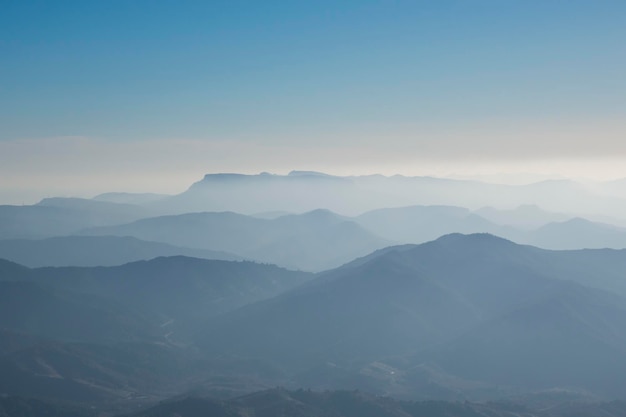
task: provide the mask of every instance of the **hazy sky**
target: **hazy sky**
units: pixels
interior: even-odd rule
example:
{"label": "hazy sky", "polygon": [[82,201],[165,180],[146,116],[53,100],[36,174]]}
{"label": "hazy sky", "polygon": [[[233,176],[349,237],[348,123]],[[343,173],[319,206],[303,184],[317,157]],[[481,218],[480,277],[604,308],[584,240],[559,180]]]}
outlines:
{"label": "hazy sky", "polygon": [[602,178],[626,177],[626,2],[621,0],[375,1],[111,1],[52,1],[0,0],[0,202],[30,202],[49,195],[89,195],[104,191],[181,191],[206,172],[286,172],[292,169],[315,169],[340,174],[381,173],[464,175],[522,172]]}

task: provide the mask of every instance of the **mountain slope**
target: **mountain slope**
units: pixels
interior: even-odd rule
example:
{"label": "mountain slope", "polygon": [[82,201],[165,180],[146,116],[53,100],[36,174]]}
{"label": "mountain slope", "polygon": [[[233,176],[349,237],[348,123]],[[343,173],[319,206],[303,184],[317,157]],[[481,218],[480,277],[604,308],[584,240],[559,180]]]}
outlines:
{"label": "mountain slope", "polygon": [[0,328],[31,335],[70,341],[84,341],[113,342],[135,340],[148,338],[157,339],[164,333],[157,326],[155,321],[129,307],[100,296],[93,295],[87,296],[69,289],[53,288],[32,282],[20,281],[1,281],[0,286]]}
{"label": "mountain slope", "polygon": [[557,387],[605,394],[610,398],[623,398],[626,392],[623,387],[626,363],[626,304],[623,299],[600,291],[592,291],[580,286],[565,283],[539,299],[487,322],[450,343],[438,347],[435,351],[418,355],[417,361],[435,362],[447,372],[458,376],[480,380],[496,385],[513,385],[530,390],[545,390]]}
{"label": "mountain slope", "polygon": [[[6,291],[7,302],[5,306],[7,314],[15,307],[17,314],[6,316],[15,318],[38,317],[45,319],[47,314],[39,309],[49,304],[39,302],[36,298],[47,296],[50,302],[57,303],[56,293],[81,302],[95,298],[118,304],[116,308],[122,314],[125,308],[140,311],[150,316],[154,324],[162,327],[160,333],[178,335],[175,331],[185,329],[192,323],[275,295],[294,287],[311,278],[310,274],[285,270],[271,265],[263,265],[250,262],[233,262],[190,258],[178,256],[136,262],[114,267],[50,267],[24,270],[20,268],[20,274],[17,278],[8,276],[3,279],[19,279],[19,282],[0,282],[9,288],[29,288],[28,295],[34,298],[27,302],[23,296],[12,296]],[[61,304],[59,311],[72,304]],[[54,337],[53,329],[48,336]],[[17,303],[13,308],[10,303]],[[58,311],[51,307],[50,311]]]}
{"label": "mountain slope", "polygon": [[[349,378],[337,379],[342,369],[356,376],[378,372],[387,376],[377,377],[376,390],[406,394],[412,377],[411,367],[434,364],[451,378],[479,383],[494,390],[505,383],[507,372],[501,371],[501,380],[487,373],[501,369],[529,373],[526,378],[509,378],[510,389],[527,390],[569,386],[607,395],[619,393],[609,385],[626,386],[624,369],[618,365],[611,369],[609,363],[626,363],[626,301],[621,297],[569,281],[569,269],[558,267],[564,254],[521,245],[488,235],[460,235],[456,234],[421,245],[407,245],[383,250],[341,268],[321,274],[318,278],[278,297],[243,308],[215,319],[205,330],[202,346],[206,351],[280,362],[286,371],[296,375],[333,364],[339,372],[322,374],[327,388],[342,388]],[[599,260],[596,251],[581,251],[566,256],[577,257],[577,265],[589,264],[575,278],[583,282]],[[585,360],[610,376],[605,383],[590,373]],[[528,363],[534,354],[538,365],[549,361],[552,365],[536,371]],[[454,363],[455,357],[474,366],[468,370]],[[558,361],[549,359],[558,352],[569,352]],[[441,353],[457,344],[462,346],[449,355]],[[369,366],[375,362],[380,370],[391,364],[388,371],[380,371]],[[505,363],[521,365],[498,366],[499,354]],[[311,384],[320,382],[308,377]]]}

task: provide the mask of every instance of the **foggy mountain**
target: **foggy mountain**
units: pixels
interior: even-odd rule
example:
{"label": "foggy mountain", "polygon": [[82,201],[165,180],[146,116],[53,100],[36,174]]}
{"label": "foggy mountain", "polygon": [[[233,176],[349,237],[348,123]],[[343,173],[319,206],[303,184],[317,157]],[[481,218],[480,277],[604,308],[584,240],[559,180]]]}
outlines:
{"label": "foggy mountain", "polygon": [[152,203],[169,197],[171,196],[165,194],[145,193],[137,193],[115,192],[106,193],[100,194],[92,198],[92,200],[106,202],[121,204],[142,205]]}
{"label": "foggy mountain", "polygon": [[[70,300],[90,299],[94,297],[126,306],[151,317],[159,325],[168,321],[173,322],[166,332],[170,332],[185,320],[208,318],[258,300],[270,297],[308,280],[312,274],[288,271],[271,265],[263,265],[250,262],[232,262],[191,258],[176,256],[158,258],[148,261],[140,261],[113,267],[52,267],[29,269],[5,261],[1,262],[7,272],[0,283],[19,290],[25,287],[24,293],[40,297],[58,295]],[[21,308],[32,308],[30,314],[50,318],[34,309],[42,303],[25,303]],[[21,318],[31,325],[34,321],[25,319],[27,311],[11,319]],[[41,325],[43,330],[55,333],[54,327]],[[19,303],[19,297],[5,296]],[[94,304],[86,303],[86,307],[92,308]],[[14,328],[21,331],[25,329]]]}
{"label": "foggy mountain", "polygon": [[500,226],[472,212],[466,208],[450,206],[410,206],[406,207],[380,209],[367,212],[355,218],[358,223],[367,229],[389,240],[404,243],[421,243],[436,239],[443,235],[451,233],[493,233],[501,236],[515,234],[516,230],[510,227]]}
{"label": "foggy mountain", "polygon": [[499,210],[492,208],[483,208],[472,212],[466,208],[450,206],[412,206],[406,207],[380,209],[367,212],[353,219],[367,229],[389,240],[404,243],[423,243],[449,233],[488,233],[507,238],[518,243],[534,245],[543,248],[557,250],[591,248],[612,248],[617,249],[626,248],[626,229],[611,225],[580,218],[569,218],[564,214],[546,212],[535,206],[521,206],[513,210]]}
{"label": "foggy mountain", "polygon": [[0,417],[626,417],[626,77],[626,1],[351,1],[190,1],[22,1],[0,1]]}
{"label": "foggy mountain", "polygon": [[92,404],[139,403],[165,397],[206,379],[217,368],[210,363],[215,359],[200,356],[188,342],[191,331],[210,317],[277,294],[310,279],[309,274],[288,271],[273,266],[242,262],[214,261],[181,257],[172,257],[132,263],[117,267],[79,268],[75,267],[30,269],[5,261],[0,262],[0,337],[0,393]]}
{"label": "foggy mountain", "polygon": [[35,240],[18,239],[8,240],[0,240],[0,258],[10,260],[31,267],[54,266],[114,266],[140,260],[147,260],[164,256],[183,256],[208,259],[225,260],[240,260],[244,258],[224,252],[179,247],[163,243],[143,241],[132,237],[104,236],[66,236]]}
{"label": "foggy mountain", "polygon": [[570,219],[570,216],[560,213],[548,212],[535,205],[522,205],[514,209],[505,210],[501,209],[499,210],[492,207],[484,207],[475,211],[474,213],[498,225],[509,226],[524,230],[532,230],[553,222],[562,222]]}
{"label": "foggy mountain", "polygon": [[[622,398],[626,372],[620,365],[626,356],[626,299],[617,294],[625,294],[626,251],[606,250],[551,251],[521,245],[486,234],[464,235],[452,234],[424,244],[387,247],[333,270],[313,275],[247,262],[231,262],[180,257],[160,258],[113,267],[28,268],[6,261],[0,262],[2,294],[0,376],[2,393],[100,405],[149,402],[191,390],[222,398],[278,385],[319,389],[356,389],[408,399],[483,400],[558,390],[599,399]],[[297,215],[287,219],[299,223]]]}
{"label": "foggy mountain", "polygon": [[61,236],[72,234],[85,228],[123,223],[154,215],[152,210],[143,207],[125,204],[121,204],[74,198],[48,198],[35,205],[20,206],[0,205],[0,239],[28,239]]}
{"label": "foggy mountain", "polygon": [[569,216],[587,217],[593,215],[601,215],[622,218],[626,208],[626,199],[619,193],[608,193],[597,186],[588,186],[568,180],[552,180],[523,185],[494,184],[475,181],[428,177],[406,177],[398,175],[389,177],[377,175],[342,177],[307,171],[294,171],[286,175],[263,173],[256,175],[230,174],[208,174],[183,193],[157,200],[147,205],[154,210],[170,213],[179,213],[205,211],[232,211],[245,214],[279,211],[301,213],[324,207],[335,212],[353,216],[376,209],[417,205],[446,205],[467,207],[473,210],[488,206],[507,208],[525,205],[536,205],[550,212],[565,213]]}
{"label": "foggy mountain", "polygon": [[[491,387],[493,396],[503,386],[507,368],[514,377],[508,380],[508,391],[565,388],[611,396],[622,396],[625,371],[617,363],[623,363],[626,353],[626,300],[616,295],[572,282],[567,269],[560,270],[553,265],[562,261],[552,255],[557,253],[517,244],[488,235],[450,235],[429,243],[383,250],[355,263],[323,274],[314,281],[277,297],[216,318],[204,334],[212,336],[201,344],[214,355],[220,352],[272,361],[278,359],[288,372],[308,374],[308,386],[324,388],[345,388],[339,379],[334,383],[325,372],[317,382],[310,372],[332,361],[338,368],[334,375],[341,375],[341,368],[356,379],[374,362],[384,362],[391,367],[369,383],[369,388],[400,395],[410,391],[404,384],[416,376],[410,369],[423,361],[435,364],[443,373],[461,380],[478,381]],[[591,267],[573,278],[591,285],[597,272]],[[597,256],[595,251],[576,252],[579,265]],[[611,266],[622,275],[626,272],[623,261],[624,253],[620,252],[622,262]],[[556,360],[550,359],[560,352],[573,352]],[[442,394],[452,387],[443,385],[439,389]],[[405,362],[401,357],[420,358]],[[550,367],[539,365],[551,361]],[[581,347],[573,350],[572,342]]]}
{"label": "foggy mountain", "polygon": [[626,229],[606,224],[594,222],[580,218],[576,218],[563,222],[555,222],[547,224],[532,232],[525,241],[528,243],[546,248],[557,249],[601,248],[626,248]]}
{"label": "foggy mountain", "polygon": [[82,233],[86,235],[103,235],[132,236],[139,239],[176,245],[231,253],[253,260],[277,264],[284,267],[312,271],[318,271],[338,266],[355,258],[388,245],[389,241],[376,236],[349,219],[324,210],[316,210],[302,215],[289,215],[271,219],[263,219],[229,212],[215,213],[196,213],[150,218],[123,225],[89,229]]}

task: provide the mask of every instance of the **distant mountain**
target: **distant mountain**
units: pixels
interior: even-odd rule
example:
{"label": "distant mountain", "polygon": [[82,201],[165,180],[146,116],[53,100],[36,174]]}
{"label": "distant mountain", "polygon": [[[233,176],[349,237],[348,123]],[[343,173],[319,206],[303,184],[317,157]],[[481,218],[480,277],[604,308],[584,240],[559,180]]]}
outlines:
{"label": "distant mountain", "polygon": [[[284,270],[272,265],[187,258],[179,256],[136,262],[116,267],[76,267],[28,269],[6,261],[0,262],[0,393],[83,403],[106,407],[108,416],[118,403],[122,407],[135,406],[187,390],[210,379],[214,373],[226,368],[236,376],[245,362],[202,356],[192,344],[191,335],[210,318],[248,304],[269,298],[309,280],[313,274]],[[277,377],[257,367],[244,370],[245,375],[270,374],[269,382]],[[229,386],[230,391],[246,391],[242,382]]]}
{"label": "distant mountain", "polygon": [[[413,206],[408,207],[381,209],[368,212],[354,218],[360,225],[378,235],[393,241],[405,243],[422,243],[450,233],[489,233],[509,239],[519,243],[557,250],[593,248],[626,248],[626,229],[580,218],[569,218],[565,215],[546,212],[535,206],[521,206],[514,210],[498,210],[491,208],[483,208],[474,212],[464,208],[448,206]],[[555,219],[567,219],[564,221],[552,221]]]}
{"label": "distant mountain", "polygon": [[406,177],[398,175],[389,177],[377,175],[342,177],[313,172],[295,171],[287,175],[277,175],[266,173],[255,175],[231,174],[208,174],[183,193],[157,201],[150,205],[154,209],[169,213],[216,211],[231,211],[247,214],[263,212],[283,211],[302,213],[322,207],[342,214],[353,215],[381,208],[421,205],[442,205],[466,207],[476,209],[487,206],[502,207],[516,207],[522,205],[537,205],[550,212],[562,212],[584,217],[593,214],[598,214],[620,218],[626,210],[626,199],[623,195],[609,194],[597,188],[566,180],[553,180],[524,185],[509,185],[431,177]]}
{"label": "distant mountain", "polygon": [[112,192],[100,194],[92,198],[92,200],[115,203],[122,204],[142,205],[149,204],[167,198],[171,196],[165,194],[145,193],[134,193]]}
{"label": "distant mountain", "polygon": [[0,236],[4,239],[24,239],[41,238],[73,234],[85,228],[124,223],[151,216],[152,210],[130,205],[95,201],[85,199],[63,198],[42,199],[37,205],[23,206],[0,206]]}
{"label": "distant mountain", "polygon": [[337,266],[389,244],[389,242],[372,234],[349,219],[325,210],[316,210],[305,214],[284,216],[274,219],[262,219],[229,212],[217,213],[196,213],[150,218],[123,225],[90,229],[82,232],[87,235],[104,235],[131,236],[140,239],[177,245],[233,253],[249,259],[276,264],[290,268],[312,271],[322,270]]}
{"label": "distant mountain", "polygon": [[614,248],[619,249],[626,248],[626,229],[606,224],[594,222],[580,218],[576,218],[563,222],[552,222],[530,233],[525,243],[550,249],[570,249],[593,248]]}
{"label": "distant mountain", "polygon": [[6,240],[0,240],[0,257],[30,267],[57,266],[114,266],[140,260],[146,260],[164,256],[175,256],[179,255],[207,259],[232,260],[243,260],[241,257],[223,252],[179,247],[162,243],[144,241],[131,237],[107,236],[66,236],[35,240],[20,239]]}
{"label": "distant mountain", "polygon": [[510,210],[496,209],[492,207],[484,207],[475,211],[474,213],[498,225],[509,226],[525,230],[529,230],[538,228],[553,222],[562,222],[570,219],[572,217],[565,214],[559,213],[548,212],[535,205],[530,205],[526,204]]}
{"label": "distant mountain", "polygon": [[200,181],[193,184],[187,191],[157,203],[153,207],[172,212],[219,211],[230,211],[249,214],[260,212],[285,211],[300,213],[324,207],[340,211],[344,207],[346,199],[359,198],[354,191],[354,185],[350,179],[304,172],[294,172],[287,176],[264,173],[257,175],[229,174],[208,174]]}
{"label": "distant mountain", "polygon": [[433,240],[443,235],[451,233],[491,233],[501,235],[515,233],[502,226],[499,226],[473,213],[468,209],[460,207],[448,206],[410,206],[406,207],[380,209],[367,212],[355,218],[359,224],[376,234],[392,241],[404,243],[421,243]]}
{"label": "distant mountain", "polygon": [[[618,397],[626,394],[620,387],[626,386],[626,369],[609,364],[626,363],[626,300],[613,294],[581,285],[570,280],[593,285],[594,277],[603,273],[596,265],[614,258],[621,259],[604,268],[612,268],[616,277],[626,274],[625,252],[609,251],[554,252],[517,244],[489,235],[446,235],[430,243],[385,249],[338,269],[321,274],[317,279],[272,299],[245,307],[215,319],[206,327],[203,345],[208,352],[279,361],[287,372],[297,375],[334,363],[337,378],[344,371],[355,376],[373,375],[370,387],[376,391],[407,394],[415,375],[411,369],[431,363],[440,368],[447,377],[439,379],[441,393],[447,391],[454,378],[466,381],[464,390],[468,393],[477,390],[466,383],[482,384],[485,394],[490,388],[493,396],[508,381],[508,391],[568,388]],[[318,380],[309,376],[307,380],[314,386],[324,384],[326,388],[342,388],[350,378],[332,380],[327,372]],[[507,370],[517,377],[506,380]],[[594,375],[593,367],[602,371]],[[567,258],[574,262],[565,266]],[[463,385],[454,382],[457,390]]]}

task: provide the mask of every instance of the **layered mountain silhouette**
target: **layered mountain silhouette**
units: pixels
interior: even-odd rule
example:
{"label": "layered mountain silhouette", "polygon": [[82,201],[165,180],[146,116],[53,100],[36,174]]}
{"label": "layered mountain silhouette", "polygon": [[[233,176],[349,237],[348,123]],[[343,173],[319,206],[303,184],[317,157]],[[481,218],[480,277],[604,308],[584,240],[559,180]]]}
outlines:
{"label": "layered mountain silhouette", "polygon": [[[4,320],[20,320],[30,324],[37,322],[27,318],[32,315],[46,321],[54,317],[37,308],[47,308],[48,303],[54,303],[47,311],[58,314],[74,306],[72,300],[82,301],[84,309],[98,308],[96,297],[111,305],[111,310],[130,320],[131,314],[123,311],[124,307],[151,315],[158,325],[171,320],[170,327],[162,329],[161,333],[170,332],[180,324],[176,320],[183,322],[190,319],[204,319],[280,293],[310,279],[311,274],[289,271],[270,265],[263,265],[250,262],[232,262],[191,258],[179,256],[158,258],[148,261],[140,261],[114,267],[65,267],[29,269],[3,260],[1,264],[4,271],[0,285],[7,287],[2,296],[7,300],[2,307],[8,312],[16,311],[20,314],[4,315]],[[50,337],[59,332],[53,325],[42,326]],[[88,313],[79,310],[67,313],[68,318],[73,316],[79,319]],[[60,324],[65,323],[71,330],[76,324],[71,320],[59,320]],[[93,326],[93,332],[102,331],[102,326]],[[28,302],[24,302],[26,296],[34,298]],[[22,291],[18,296],[10,293]],[[14,330],[24,330],[15,325]]]}
{"label": "layered mountain silhouette", "polygon": [[85,228],[125,223],[153,215],[153,211],[147,208],[133,205],[74,198],[48,198],[35,205],[20,206],[0,205],[0,238],[5,239],[23,239],[42,238],[67,235],[75,233]]}
{"label": "layered mountain silhouette", "polygon": [[[556,251],[518,244],[489,234],[450,234],[426,243],[388,246],[371,229],[391,234],[428,232],[429,223],[458,220],[455,226],[477,224],[507,229],[481,218],[470,211],[452,207],[412,207],[371,212],[352,219],[324,210],[265,219],[231,213],[201,213],[146,218],[132,223],[86,231],[89,235],[64,238],[57,242],[111,239],[115,242],[168,239],[192,247],[218,243],[225,249],[245,246],[257,258],[285,255],[278,260],[307,265],[327,263],[342,266],[315,274],[247,261],[208,260],[181,256],[165,257],[108,267],[59,267],[29,268],[10,261],[0,261],[0,393],[98,406],[134,407],[193,390],[222,400],[211,403],[236,414],[255,407],[255,401],[242,403],[222,401],[236,395],[278,385],[322,390],[355,389],[407,399],[486,400],[568,392],[576,398],[603,400],[626,397],[626,250],[602,249]],[[319,405],[327,399],[315,396],[312,404],[281,390],[271,393],[286,400],[285,409],[295,413],[327,412],[342,415],[340,410]],[[539,413],[538,409],[504,410],[467,404],[467,412]],[[394,229],[394,221],[410,226]],[[398,412],[411,414],[403,405]],[[362,256],[348,263],[348,256]]]}
{"label": "layered mountain silhouette", "polygon": [[371,233],[349,219],[325,210],[316,210],[305,214],[281,216],[275,219],[263,219],[229,212],[215,213],[196,213],[148,218],[124,225],[89,229],[82,233],[89,235],[104,235],[131,236],[140,239],[177,245],[233,253],[246,258],[280,265],[288,268],[318,271],[335,267],[389,244],[389,242]]}
{"label": "layered mountain silhouette", "polygon": [[246,214],[277,211],[300,213],[323,207],[342,214],[354,215],[375,209],[416,205],[451,205],[476,209],[487,206],[504,207],[516,207],[522,205],[537,205],[551,212],[563,212],[585,217],[590,214],[599,214],[621,218],[626,210],[624,195],[602,191],[615,186],[592,187],[568,180],[552,180],[523,185],[494,184],[476,181],[426,177],[408,177],[397,175],[389,177],[378,175],[342,177],[307,171],[294,171],[286,175],[263,173],[256,175],[230,174],[209,174],[182,193],[147,204],[152,208],[170,213],[178,213],[208,211],[233,211]]}
{"label": "layered mountain silhouette", "polygon": [[29,267],[58,266],[114,266],[140,260],[149,260],[157,257],[180,256],[221,260],[242,260],[242,257],[224,252],[180,247],[164,243],[143,241],[132,237],[110,236],[65,236],[43,239],[22,239],[0,240],[0,258],[10,260]]}
{"label": "layered mountain silhouette", "polygon": [[500,235],[517,233],[514,229],[495,224],[465,208],[452,206],[411,206],[405,207],[380,209],[367,212],[355,218],[358,223],[369,230],[392,241],[403,243],[420,243],[429,241],[450,233],[490,233]]}
{"label": "layered mountain silhouette", "polygon": [[190,336],[200,324],[214,316],[278,294],[311,278],[310,274],[285,270],[274,266],[243,262],[216,261],[182,257],[170,257],[132,263],[116,267],[81,268],[77,267],[31,269],[6,261],[0,262],[0,393],[93,404],[152,401],[186,389],[211,375],[214,359],[199,355],[191,343]]}

